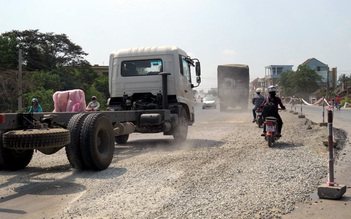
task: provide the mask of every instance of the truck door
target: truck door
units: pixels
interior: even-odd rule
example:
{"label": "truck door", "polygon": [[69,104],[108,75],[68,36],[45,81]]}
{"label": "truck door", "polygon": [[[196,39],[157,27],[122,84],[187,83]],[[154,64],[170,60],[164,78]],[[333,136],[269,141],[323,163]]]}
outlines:
{"label": "truck door", "polygon": [[181,76],[180,83],[180,87],[182,90],[181,94],[182,93],[184,94],[182,97],[188,106],[191,114],[192,112],[193,114],[193,105],[194,99],[192,89],[191,75],[190,68],[190,64],[189,62],[185,60],[185,56],[180,56],[180,68]]}

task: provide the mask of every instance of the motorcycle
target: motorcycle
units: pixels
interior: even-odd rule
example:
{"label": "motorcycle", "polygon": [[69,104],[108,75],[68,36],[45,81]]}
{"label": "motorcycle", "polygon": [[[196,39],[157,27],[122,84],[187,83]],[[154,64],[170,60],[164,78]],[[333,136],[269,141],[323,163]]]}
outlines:
{"label": "motorcycle", "polygon": [[262,128],[263,123],[262,112],[262,108],[257,108],[256,113],[256,123],[260,129],[261,128]]}
{"label": "motorcycle", "polygon": [[266,127],[265,139],[268,143],[268,147],[272,147],[275,142],[275,141],[279,139],[279,137],[276,137],[277,123],[276,118],[271,116],[270,116],[265,118],[264,124]]}

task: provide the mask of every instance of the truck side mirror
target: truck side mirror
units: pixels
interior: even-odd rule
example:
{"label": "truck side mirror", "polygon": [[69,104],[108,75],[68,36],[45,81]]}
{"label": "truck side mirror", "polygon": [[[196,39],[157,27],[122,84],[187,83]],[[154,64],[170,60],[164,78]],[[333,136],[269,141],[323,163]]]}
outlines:
{"label": "truck side mirror", "polygon": [[201,75],[201,71],[200,62],[196,62],[195,66],[196,76],[200,77],[199,76]]}

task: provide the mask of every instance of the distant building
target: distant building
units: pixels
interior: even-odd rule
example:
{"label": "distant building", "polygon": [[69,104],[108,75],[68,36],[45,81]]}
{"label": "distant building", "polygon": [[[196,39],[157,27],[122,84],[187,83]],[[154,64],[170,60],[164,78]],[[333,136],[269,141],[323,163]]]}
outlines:
{"label": "distant building", "polygon": [[97,65],[93,65],[92,68],[95,72],[105,75],[108,75],[108,70],[109,66],[103,66]]}
{"label": "distant building", "polygon": [[261,88],[263,93],[264,91],[265,82],[264,78],[257,78],[253,80],[250,83],[250,96],[253,96],[254,95],[257,88]]}
{"label": "distant building", "polygon": [[[326,84],[328,88],[336,88],[337,78],[337,70],[336,68],[332,68],[332,71],[329,71],[329,69],[328,65],[323,63],[315,58],[310,58],[301,64],[307,66],[313,70],[319,75],[322,77],[322,84]],[[329,83],[326,82],[328,81]]]}
{"label": "distant building", "polygon": [[292,69],[293,65],[270,65],[265,67],[265,82],[266,80],[265,86],[267,87],[271,85],[277,85],[277,82],[280,77],[281,73],[288,71],[292,71]]}

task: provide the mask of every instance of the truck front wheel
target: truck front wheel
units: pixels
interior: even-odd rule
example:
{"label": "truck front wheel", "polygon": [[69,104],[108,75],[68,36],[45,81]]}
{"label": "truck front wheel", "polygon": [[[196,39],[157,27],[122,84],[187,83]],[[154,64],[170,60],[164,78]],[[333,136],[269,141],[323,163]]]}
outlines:
{"label": "truck front wheel", "polygon": [[182,142],[186,140],[187,139],[188,129],[188,117],[186,111],[183,109],[181,109],[181,114],[180,112],[178,123],[174,128],[173,132],[173,136],[174,140],[178,142]]}
{"label": "truck front wheel", "polygon": [[107,168],[110,164],[113,158],[115,141],[112,123],[104,114],[100,113],[93,113],[88,115],[84,121],[80,136],[80,147],[85,164],[90,168],[96,170],[103,170]]}
{"label": "truck front wheel", "polygon": [[20,170],[25,168],[30,162],[32,158],[34,149],[25,150],[21,150],[9,149],[3,147],[3,134],[4,133],[0,132],[0,169],[13,170]]}

